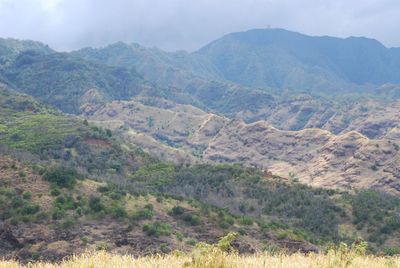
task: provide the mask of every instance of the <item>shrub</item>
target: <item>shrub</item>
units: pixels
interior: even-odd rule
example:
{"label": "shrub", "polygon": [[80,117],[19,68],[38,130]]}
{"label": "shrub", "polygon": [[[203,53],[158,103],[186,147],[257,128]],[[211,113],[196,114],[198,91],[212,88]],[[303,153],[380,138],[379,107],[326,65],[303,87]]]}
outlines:
{"label": "shrub", "polygon": [[111,213],[112,217],[116,219],[123,218],[127,216],[127,212],[126,212],[125,208],[118,206],[115,207],[111,209]]}
{"label": "shrub", "polygon": [[400,255],[400,248],[398,247],[393,247],[389,248],[385,248],[383,251],[384,254],[387,255],[392,256],[396,255]]}
{"label": "shrub", "polygon": [[201,220],[199,216],[197,215],[192,215],[190,222],[191,225],[195,226],[200,224],[201,222]]}
{"label": "shrub", "polygon": [[247,216],[244,216],[239,219],[241,220],[239,220],[242,225],[252,225],[253,223],[253,219],[251,217]]}
{"label": "shrub", "polygon": [[89,207],[93,212],[97,213],[104,210],[105,208],[101,201],[102,200],[98,197],[94,197],[92,195],[89,200]]}
{"label": "shrub", "polygon": [[61,227],[64,229],[68,229],[72,227],[76,224],[76,221],[74,219],[70,218],[66,219],[66,220],[62,222]]}
{"label": "shrub", "polygon": [[65,215],[66,214],[64,210],[58,208],[54,208],[56,209],[53,209],[52,214],[52,218],[53,220],[57,220],[62,219]]}
{"label": "shrub", "polygon": [[201,222],[201,220],[199,216],[197,215],[193,215],[189,213],[187,213],[183,215],[183,220],[189,223],[194,226],[199,225]]}
{"label": "shrub", "polygon": [[179,206],[176,206],[172,208],[171,213],[172,215],[177,216],[181,215],[185,212],[184,211],[183,207]]}
{"label": "shrub", "polygon": [[82,236],[84,237],[80,237],[82,238],[80,239],[82,243],[82,245],[86,246],[88,244],[89,240],[90,239],[86,236]]}
{"label": "shrub", "polygon": [[75,211],[78,216],[82,216],[82,208],[81,207],[77,207]]}
{"label": "shrub", "polygon": [[108,186],[99,186],[97,189],[98,192],[103,193],[108,192],[110,190]]}
{"label": "shrub", "polygon": [[53,187],[51,190],[50,194],[53,196],[57,196],[60,195],[61,192],[59,188],[57,187]]}
{"label": "shrub", "polygon": [[102,242],[96,245],[96,250],[99,251],[106,251],[110,249],[108,248],[110,248],[108,244],[104,242]]}
{"label": "shrub", "polygon": [[35,214],[40,210],[40,206],[36,204],[30,204],[32,205],[27,205],[23,207],[21,213],[24,215],[31,215]]}
{"label": "shrub", "polygon": [[176,237],[179,241],[183,241],[184,235],[180,232],[176,232]]}
{"label": "shrub", "polygon": [[187,240],[186,243],[187,244],[193,246],[195,246],[197,244],[197,240],[193,238],[191,238]]}
{"label": "shrub", "polygon": [[49,218],[49,214],[46,212],[42,212],[44,211],[40,212],[36,215],[36,220],[39,221],[48,220]]}
{"label": "shrub", "polygon": [[131,215],[131,219],[136,220],[140,220],[151,219],[153,216],[153,205],[149,204],[147,204],[144,208],[139,210],[135,212]]}
{"label": "shrub", "polygon": [[154,207],[152,204],[147,204],[143,207],[148,210],[153,211]]}
{"label": "shrub", "polygon": [[14,197],[13,197],[11,201],[11,204],[13,208],[16,208],[21,207],[24,203],[24,201],[18,196]]}
{"label": "shrub", "polygon": [[240,228],[238,231],[239,234],[242,235],[246,235],[247,233],[245,229],[244,228]]}
{"label": "shrub", "polygon": [[60,166],[54,166],[50,168],[44,173],[44,179],[60,187],[71,188],[73,188],[76,182],[77,176],[78,178],[78,173],[73,169],[67,168]]}
{"label": "shrub", "polygon": [[32,193],[30,192],[24,192],[23,195],[23,199],[28,200],[30,200],[32,196]]}
{"label": "shrub", "polygon": [[143,227],[143,231],[149,236],[157,236],[155,237],[164,236],[169,236],[171,233],[171,227],[169,224],[158,221],[157,221],[150,224],[145,224]]}
{"label": "shrub", "polygon": [[220,228],[224,229],[228,229],[230,226],[230,224],[225,221],[220,221],[222,222],[218,222],[220,223],[218,224]]}

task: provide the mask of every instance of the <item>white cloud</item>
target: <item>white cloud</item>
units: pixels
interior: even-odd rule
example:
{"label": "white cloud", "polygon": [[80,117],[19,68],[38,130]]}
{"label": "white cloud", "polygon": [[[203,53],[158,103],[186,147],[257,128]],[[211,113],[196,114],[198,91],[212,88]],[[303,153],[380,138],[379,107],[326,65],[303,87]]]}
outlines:
{"label": "white cloud", "polygon": [[331,35],[343,37],[354,35],[376,38],[389,46],[400,46],[400,39],[397,28],[400,23],[400,0],[338,0],[334,1],[310,0],[17,0],[0,0],[0,36],[39,40],[59,49],[74,49],[86,46],[99,46],[118,41],[136,42],[149,46],[155,46],[170,50],[181,49],[193,50],[226,33],[254,28],[264,28],[268,26],[284,28],[314,35]]}

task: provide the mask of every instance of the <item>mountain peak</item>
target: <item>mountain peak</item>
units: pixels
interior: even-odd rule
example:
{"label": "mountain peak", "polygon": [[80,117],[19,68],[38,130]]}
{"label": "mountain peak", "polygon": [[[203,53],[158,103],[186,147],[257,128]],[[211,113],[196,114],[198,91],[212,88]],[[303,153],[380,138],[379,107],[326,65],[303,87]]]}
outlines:
{"label": "mountain peak", "polygon": [[387,48],[376,40],[364,37],[355,37],[343,38],[324,36],[311,36],[283,29],[253,29],[243,32],[232,33],[212,42],[194,53],[196,53],[207,58],[216,65],[225,79],[248,86],[284,88],[294,88],[306,90],[323,88],[328,89],[338,87],[353,87],[357,85],[374,84],[379,85],[389,82],[400,83],[400,60],[398,50]]}

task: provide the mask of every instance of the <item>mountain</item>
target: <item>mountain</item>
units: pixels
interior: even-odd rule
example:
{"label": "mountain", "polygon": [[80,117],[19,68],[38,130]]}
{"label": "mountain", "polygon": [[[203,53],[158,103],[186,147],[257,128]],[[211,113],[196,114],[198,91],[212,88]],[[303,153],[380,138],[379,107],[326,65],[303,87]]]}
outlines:
{"label": "mountain", "polygon": [[161,87],[174,88],[178,88],[187,94],[193,97],[196,101],[191,103],[203,109],[210,109],[221,113],[233,115],[242,110],[246,107],[248,103],[252,103],[252,109],[256,109],[270,104],[273,99],[272,95],[268,92],[242,86],[224,81],[214,66],[202,57],[184,52],[169,53],[156,49],[145,48],[135,44],[116,43],[99,49],[87,48],[78,51],[72,52],[72,55],[88,60],[103,64],[128,68],[134,68],[147,80],[152,82]]}
{"label": "mountain", "polygon": [[78,51],[72,52],[73,54],[86,59],[95,60],[113,66],[135,67],[137,71],[149,80],[155,82],[160,85],[166,86],[185,87],[189,80],[199,78],[214,79],[218,78],[217,71],[213,65],[204,58],[183,51],[175,52],[167,52],[154,48],[149,48],[143,47],[138,44],[127,44],[120,42],[99,49],[89,48],[85,48]]}
{"label": "mountain", "polygon": [[[230,34],[211,43],[194,53],[170,53],[142,47],[138,45],[118,43],[97,49],[87,48],[71,53],[76,56],[103,64],[136,69],[147,80],[165,87],[179,88],[197,101],[190,103],[204,110],[224,115],[231,118],[238,117],[250,122],[265,120],[271,122],[274,126],[287,130],[297,130],[309,127],[323,127],[337,134],[352,127],[348,123],[352,118],[356,118],[355,114],[342,114],[343,107],[357,106],[361,107],[364,102],[377,101],[384,105],[396,102],[400,96],[400,91],[398,85],[399,49],[394,48],[388,49],[376,41],[365,38],[352,38],[342,39],[330,37],[313,37],[278,29],[269,29]],[[376,138],[376,133],[367,136]]]}
{"label": "mountain", "polygon": [[[303,252],[319,251],[314,244],[337,240],[339,236],[338,229],[340,224],[351,222],[353,216],[349,214],[344,215],[342,205],[333,198],[335,191],[311,188],[303,185],[289,183],[279,178],[255,169],[229,165],[177,165],[159,161],[127,143],[111,131],[86,122],[75,116],[63,114],[38,102],[26,95],[18,93],[5,85],[0,85],[0,231],[0,252],[4,258],[17,258],[24,261],[41,260],[59,260],[66,256],[90,250],[110,250],[134,254],[166,253],[176,249],[188,251],[199,241],[212,243],[229,231],[241,232],[241,240],[235,243],[235,247],[242,253],[259,251],[266,246],[285,248],[292,252],[299,250]],[[358,211],[357,199],[361,196],[354,196],[354,211]],[[308,197],[306,203],[298,204],[304,194]],[[283,193],[291,198],[277,199]],[[394,216],[388,211],[385,217],[389,219]],[[318,217],[309,217],[314,212],[320,213]],[[374,230],[384,225],[368,226]],[[261,196],[271,196],[269,200],[262,200]],[[250,189],[259,189],[258,194]],[[354,239],[346,235],[343,239]],[[389,229],[395,236],[395,230]]]}
{"label": "mountain", "polygon": [[149,87],[139,74],[132,70],[121,68],[104,66],[85,61],[81,59],[72,57],[63,53],[56,53],[44,54],[34,50],[29,50],[18,54],[13,62],[8,67],[3,69],[3,76],[14,86],[23,92],[31,95],[66,112],[73,113],[78,113],[80,105],[86,102],[98,102],[116,99],[126,98],[138,94]]}
{"label": "mountain", "polygon": [[[400,247],[399,194],[399,87],[395,82],[344,94],[329,94],[298,89],[244,86],[230,81],[209,56],[197,53],[171,53],[120,43],[99,49],[89,49],[68,53],[56,52],[39,43],[2,39],[4,60],[0,67],[0,256],[26,261],[42,259],[59,260],[66,256],[91,250],[103,250],[140,255],[170,252],[174,250],[190,251],[199,242],[213,243],[231,231],[241,234],[232,246],[241,253],[282,250],[308,252],[323,250],[331,243],[359,241],[360,236],[370,243],[373,253]],[[356,83],[346,81],[343,69],[340,76],[317,57],[311,57],[320,71],[303,73],[311,81],[320,79],[320,73],[326,73],[326,84],[336,80],[346,85]],[[291,56],[289,65],[279,67],[280,60],[270,68],[300,68],[308,65]]]}
{"label": "mountain", "polygon": [[400,83],[400,57],[397,49],[388,49],[377,41],[372,39],[351,37],[344,39],[329,37],[315,37],[280,29],[258,29],[229,34],[207,45],[193,54],[204,57],[213,63],[226,80],[253,87],[264,87],[327,90],[334,88],[339,89],[351,88],[355,85],[365,85],[370,84],[381,85],[385,83]]}
{"label": "mountain", "polygon": [[[399,139],[400,129],[396,120],[399,106],[388,107],[382,110],[379,103],[369,103],[370,110],[364,110],[357,106],[345,109],[336,115],[337,119],[331,119],[325,127],[341,126],[342,116],[352,113],[356,118],[349,122],[349,126],[336,135],[329,131],[318,128],[308,128],[298,131],[285,131],[274,128],[268,121],[258,121],[248,124],[240,120],[234,120],[203,111],[190,105],[180,105],[166,100],[153,98],[135,98],[128,101],[113,101],[99,108],[87,105],[82,113],[89,121],[110,129],[124,136],[124,139],[163,159],[181,163],[197,163],[205,160],[211,163],[244,163],[250,166],[257,166],[271,171],[276,174],[286,178],[292,172],[301,182],[320,187],[346,189],[359,189],[372,188],[395,194],[400,194],[399,181],[400,146]],[[270,117],[285,118],[296,120],[295,116],[282,105],[280,110]],[[324,114],[330,111],[322,112],[308,120],[317,124],[318,120],[323,120]],[[299,106],[297,113],[303,109],[301,99],[296,103],[291,103],[292,107]],[[374,137],[369,138],[361,133]]]}
{"label": "mountain", "polygon": [[43,53],[53,53],[54,51],[48,46],[42,43],[34,41],[28,40],[21,40],[9,38],[8,39],[0,38],[0,59],[1,57],[0,65],[3,65],[5,60],[14,57],[20,53],[29,50],[33,50],[40,51]]}

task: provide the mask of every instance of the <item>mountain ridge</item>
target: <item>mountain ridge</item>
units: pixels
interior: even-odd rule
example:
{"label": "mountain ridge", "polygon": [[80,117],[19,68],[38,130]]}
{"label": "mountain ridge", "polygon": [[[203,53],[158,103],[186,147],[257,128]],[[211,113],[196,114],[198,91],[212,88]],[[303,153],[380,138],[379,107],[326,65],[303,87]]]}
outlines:
{"label": "mountain ridge", "polygon": [[[323,36],[315,37],[280,29],[263,29],[229,34],[212,42],[194,53],[208,57],[215,64],[228,80],[254,86],[276,86],[283,87],[290,84],[281,77],[281,84],[273,84],[266,78],[250,76],[256,81],[251,84],[249,77],[241,78],[239,70],[244,71],[248,68],[263,72],[263,63],[257,61],[257,56],[265,62],[271,61],[276,64],[276,54],[281,58],[287,57],[289,63],[301,69],[316,67],[333,82],[342,82],[358,84],[365,84],[369,82],[380,84],[389,80],[399,83],[400,79],[398,72],[400,65],[400,59],[397,54],[389,55],[397,49],[388,49],[376,40],[363,37],[336,38]],[[238,70],[223,70],[226,65],[234,65]],[[270,70],[277,72],[275,76],[284,75],[277,68]],[[380,64],[386,71],[375,68],[373,64]],[[385,72],[389,74],[383,79],[375,75],[376,71],[383,77]],[[396,68],[396,71],[391,70],[386,66],[389,62],[391,68]],[[294,73],[292,77],[297,81],[301,81]],[[395,62],[390,61],[388,57],[396,57]],[[295,71],[287,65],[283,68]],[[225,58],[229,60],[226,62],[218,61]],[[364,55],[363,51],[367,52],[368,56]],[[253,52],[255,57],[251,57]],[[257,67],[257,63],[262,65]]]}

